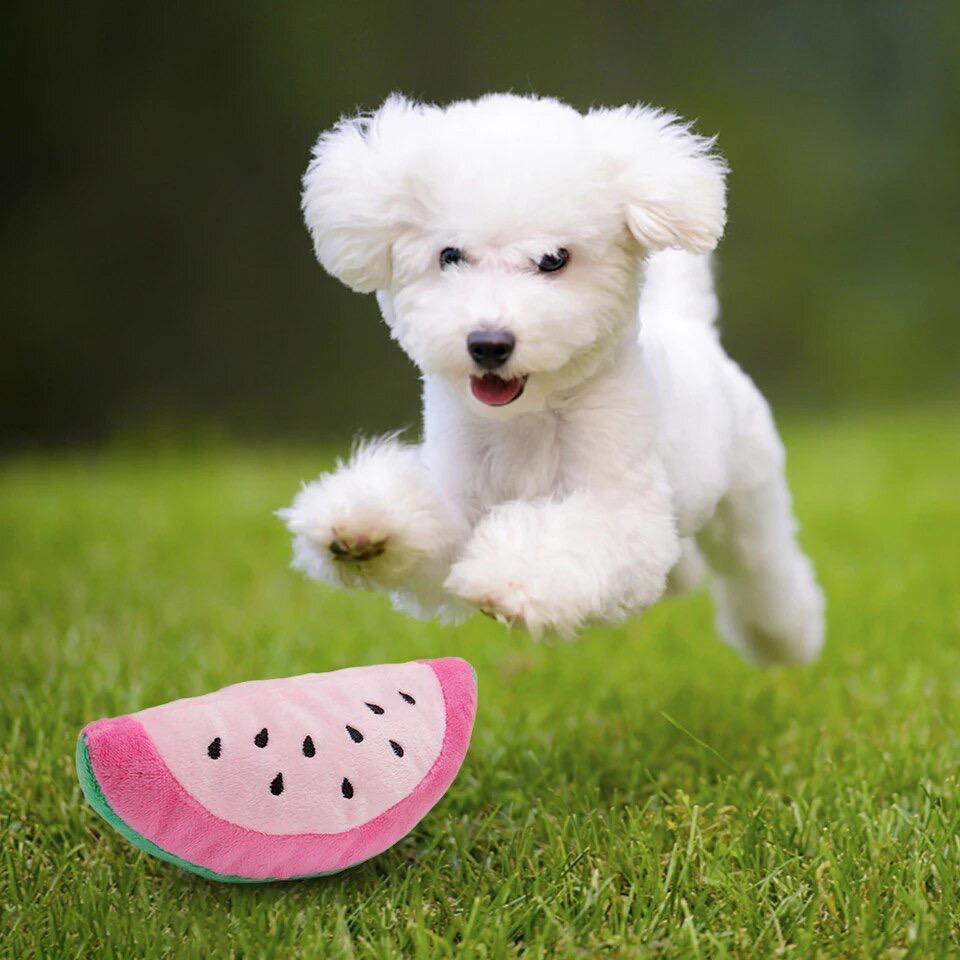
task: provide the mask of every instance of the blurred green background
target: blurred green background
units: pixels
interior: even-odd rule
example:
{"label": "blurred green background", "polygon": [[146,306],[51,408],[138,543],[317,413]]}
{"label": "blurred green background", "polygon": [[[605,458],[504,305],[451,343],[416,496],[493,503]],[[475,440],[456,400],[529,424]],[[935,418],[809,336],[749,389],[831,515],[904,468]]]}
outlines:
{"label": "blurred green background", "polygon": [[298,211],[298,182],[314,137],[342,113],[375,106],[393,89],[430,100],[470,97],[498,88],[558,95],[579,107],[642,100],[694,117],[703,133],[716,133],[732,167],[730,223],[719,261],[727,346],[782,410],[888,405],[957,395],[960,334],[956,305],[960,208],[960,3],[728,3],[342,3],[230,1],[188,4],[16,3],[5,6],[5,85],[11,110],[0,246],[4,267],[0,361],[0,443],[7,448],[184,430],[217,431],[240,438],[299,437],[320,440],[417,422],[417,377],[379,323],[374,301],[343,290],[316,266]]}

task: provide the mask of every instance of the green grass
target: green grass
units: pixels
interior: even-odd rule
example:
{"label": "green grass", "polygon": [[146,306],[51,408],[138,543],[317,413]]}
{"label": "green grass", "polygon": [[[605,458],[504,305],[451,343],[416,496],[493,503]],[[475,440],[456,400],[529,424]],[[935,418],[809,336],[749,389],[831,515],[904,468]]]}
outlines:
{"label": "green grass", "polygon": [[[383,598],[327,591],[288,571],[288,539],[271,513],[330,458],[301,450],[136,453],[14,459],[0,468],[0,949],[4,957],[369,957],[754,956],[931,957],[960,952],[958,801],[960,658],[960,436],[955,410],[787,425],[792,477],[806,544],[817,562],[830,601],[828,649],[815,667],[765,673],[746,666],[715,638],[706,597],[672,601],[620,629],[593,630],[573,644],[535,644],[480,617],[458,629],[418,623],[391,611]],[[216,885],[138,852],[84,806],[72,764],[75,736],[83,723],[242,680],[452,653],[468,657],[478,669],[481,699],[473,746],[459,777],[444,800],[409,837],[383,856],[338,877],[249,888]]]}

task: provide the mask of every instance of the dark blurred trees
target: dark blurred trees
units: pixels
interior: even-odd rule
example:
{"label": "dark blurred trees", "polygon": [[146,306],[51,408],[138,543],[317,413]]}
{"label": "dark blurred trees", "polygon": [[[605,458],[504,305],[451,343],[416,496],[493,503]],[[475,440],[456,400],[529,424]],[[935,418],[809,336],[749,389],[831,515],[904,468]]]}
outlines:
{"label": "dark blurred trees", "polygon": [[733,169],[730,228],[720,256],[725,336],[730,349],[777,403],[812,406],[893,402],[954,392],[958,384],[957,234],[960,218],[960,3],[738,3],[416,3],[226,2],[131,4],[92,1],[82,4],[16,3],[5,7],[5,87],[10,109],[0,250],[4,266],[0,353],[0,443],[9,444],[95,439],[162,424],[214,423],[240,435],[324,437],[417,422],[417,376],[378,322],[375,303],[342,290],[315,265],[298,213],[298,183],[312,140],[341,113],[375,105],[394,88],[425,99],[448,100],[499,88],[555,94],[579,106],[644,100],[697,119],[702,132],[716,132]]}

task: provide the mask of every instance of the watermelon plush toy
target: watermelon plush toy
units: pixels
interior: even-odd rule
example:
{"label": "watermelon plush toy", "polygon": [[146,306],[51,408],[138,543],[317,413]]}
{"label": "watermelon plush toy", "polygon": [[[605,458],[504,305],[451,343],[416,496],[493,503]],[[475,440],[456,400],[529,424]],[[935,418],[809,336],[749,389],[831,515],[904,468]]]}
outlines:
{"label": "watermelon plush toy", "polygon": [[335,873],[381,853],[409,832],[443,795],[459,771],[469,745],[477,699],[476,677],[469,663],[456,657],[436,660],[346,669],[336,672],[238,684],[210,694],[91,723],[81,731],[77,748],[77,768],[83,791],[94,809],[124,836],[143,850],[210,879],[238,882],[279,880]]}

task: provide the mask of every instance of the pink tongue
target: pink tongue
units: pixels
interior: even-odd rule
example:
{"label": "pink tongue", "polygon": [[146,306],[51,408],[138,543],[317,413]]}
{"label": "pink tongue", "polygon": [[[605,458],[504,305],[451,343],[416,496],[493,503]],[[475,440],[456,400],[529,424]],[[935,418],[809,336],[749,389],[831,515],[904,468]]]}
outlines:
{"label": "pink tongue", "polygon": [[498,406],[508,404],[519,395],[523,386],[523,381],[520,377],[506,380],[492,373],[481,377],[471,376],[470,381],[471,389],[475,398],[488,405]]}

